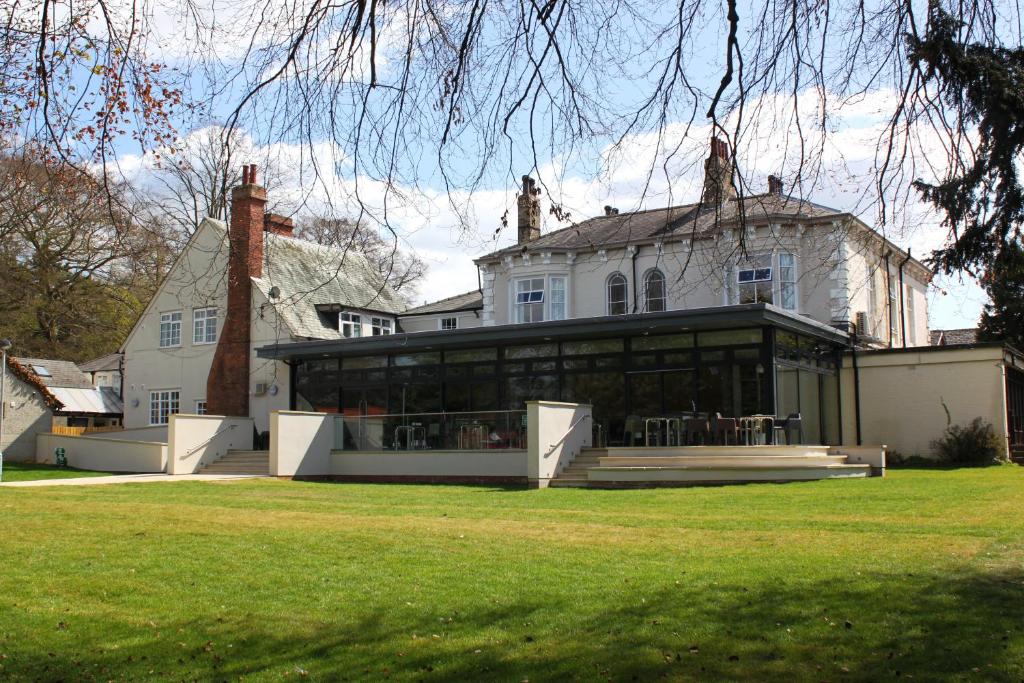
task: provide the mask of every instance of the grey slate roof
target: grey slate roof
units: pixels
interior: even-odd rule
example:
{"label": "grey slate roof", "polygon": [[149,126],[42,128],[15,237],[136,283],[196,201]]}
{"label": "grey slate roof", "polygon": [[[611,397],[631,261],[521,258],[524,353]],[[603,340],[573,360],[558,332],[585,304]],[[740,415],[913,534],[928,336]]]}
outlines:
{"label": "grey slate roof", "polygon": [[341,332],[325,324],[315,307],[335,304],[347,308],[394,314],[404,311],[405,304],[360,252],[323,246],[302,240],[265,232],[264,271],[262,278],[253,278],[254,284],[269,300],[271,287],[279,288],[279,297],[275,300],[279,314],[294,336],[316,339],[342,339]]}
{"label": "grey slate roof", "polygon": [[938,330],[930,330],[930,344],[933,346],[945,346],[950,345],[973,344],[978,343],[978,332],[977,328],[959,328],[961,329]]}
{"label": "grey slate roof", "polygon": [[[738,200],[728,200],[717,212],[714,206],[702,206],[698,203],[590,218],[569,227],[547,233],[525,245],[529,251],[592,249],[639,241],[672,240],[700,238],[714,234],[720,224],[737,223],[741,206]],[[766,193],[744,197],[742,208],[746,221],[756,221],[777,218],[783,219],[824,220],[837,218],[847,214],[838,210],[788,196]],[[485,260],[521,253],[524,245],[515,245],[479,258]]]}
{"label": "grey slate roof", "polygon": [[[70,361],[31,358],[16,358],[17,362],[34,373],[43,384],[48,387],[59,387],[91,389],[93,385],[89,376],[80,370],[74,362]],[[45,368],[49,375],[40,372],[37,368]]]}
{"label": "grey slate roof", "polygon": [[78,364],[78,368],[84,372],[91,372],[114,371],[120,369],[120,364],[123,354],[119,353],[111,353],[84,363]]}
{"label": "grey slate roof", "polygon": [[425,304],[405,310],[403,315],[415,315],[453,312],[469,310],[478,310],[483,308],[482,292],[478,289],[468,292]]}

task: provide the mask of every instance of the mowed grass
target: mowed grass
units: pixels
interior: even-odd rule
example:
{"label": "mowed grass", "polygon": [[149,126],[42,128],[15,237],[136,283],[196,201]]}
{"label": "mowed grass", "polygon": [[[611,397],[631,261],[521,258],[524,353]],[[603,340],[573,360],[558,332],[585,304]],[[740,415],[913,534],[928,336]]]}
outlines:
{"label": "mowed grass", "polygon": [[59,468],[55,466],[42,464],[3,461],[2,482],[24,481],[65,478],[74,478],[104,476],[108,476],[113,473],[100,471],[82,470],[70,468]]}
{"label": "mowed grass", "polygon": [[881,479],[729,487],[616,491],[558,490],[533,491],[484,487],[325,484],[266,480],[0,490],[0,680],[497,680],[888,680],[1022,680],[1024,669],[1024,467],[949,471],[903,470]]}

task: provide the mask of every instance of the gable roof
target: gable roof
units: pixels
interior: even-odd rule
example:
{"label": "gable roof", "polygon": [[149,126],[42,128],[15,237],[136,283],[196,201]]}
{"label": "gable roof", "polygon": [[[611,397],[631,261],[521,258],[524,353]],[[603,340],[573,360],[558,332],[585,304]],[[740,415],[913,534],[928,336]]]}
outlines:
{"label": "gable roof", "polygon": [[48,407],[53,410],[58,410],[64,406],[61,402],[40,379],[35,373],[25,366],[17,359],[9,355],[6,355],[7,366],[12,375],[27,385],[37,390]]}
{"label": "gable roof", "polygon": [[123,354],[119,353],[112,353],[77,365],[82,372],[97,372],[119,370]]}
{"label": "gable roof", "polygon": [[[294,336],[317,339],[337,339],[343,336],[340,331],[328,325],[317,310],[317,306],[334,305],[364,311],[398,314],[405,309],[405,304],[364,256],[356,250],[330,247],[267,232],[265,238],[263,277],[252,279],[255,286],[267,300],[273,302],[278,314]],[[278,297],[270,297],[273,286],[278,288]]]}
{"label": "gable roof", "polygon": [[[93,385],[88,375],[80,369],[74,362],[58,360],[33,358],[16,358],[17,362],[24,368],[38,378],[41,383],[47,387],[61,387],[91,389]],[[39,371],[44,369],[49,375]]]}
{"label": "gable roof", "polygon": [[443,313],[483,309],[482,293],[479,289],[468,292],[425,304],[405,310],[402,315],[417,315]]}
{"label": "gable roof", "polygon": [[930,330],[930,345],[935,346],[939,346],[969,344],[974,344],[978,342],[978,328],[958,328],[960,329],[934,330]]}

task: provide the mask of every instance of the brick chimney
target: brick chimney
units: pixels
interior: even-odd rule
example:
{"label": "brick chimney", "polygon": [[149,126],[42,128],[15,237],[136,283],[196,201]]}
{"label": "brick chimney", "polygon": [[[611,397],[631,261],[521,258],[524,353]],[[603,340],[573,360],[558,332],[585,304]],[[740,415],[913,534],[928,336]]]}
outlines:
{"label": "brick chimney", "polygon": [[782,179],[774,175],[768,175],[768,193],[781,196],[783,193],[783,184]]}
{"label": "brick chimney", "polygon": [[267,213],[265,216],[265,230],[274,234],[287,237],[293,237],[294,223],[292,219],[275,213]]}
{"label": "brick chimney", "polygon": [[522,244],[540,238],[540,203],[539,199],[540,191],[536,186],[536,182],[529,176],[523,175],[522,180],[522,191],[517,200],[518,220],[518,244]]}
{"label": "brick chimney", "polygon": [[207,412],[214,415],[249,416],[252,289],[251,277],[261,277],[264,243],[266,189],[257,184],[256,165],[243,166],[243,184],[233,188],[231,214],[228,236],[229,245],[227,291],[227,311],[219,337],[207,383]]}
{"label": "brick chimney", "polygon": [[701,203],[705,205],[714,205],[719,206],[729,199],[734,199],[736,195],[732,180],[733,172],[732,163],[729,157],[729,148],[726,142],[717,137],[713,137],[711,141],[711,148],[709,156],[705,163],[705,177]]}

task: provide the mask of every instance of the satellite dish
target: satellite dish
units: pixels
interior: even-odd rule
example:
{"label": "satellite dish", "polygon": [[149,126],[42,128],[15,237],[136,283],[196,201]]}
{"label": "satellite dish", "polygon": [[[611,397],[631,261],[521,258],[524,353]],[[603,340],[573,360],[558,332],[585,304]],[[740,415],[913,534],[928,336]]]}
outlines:
{"label": "satellite dish", "polygon": [[280,297],[280,289],[276,286],[272,286],[269,291],[269,298],[276,299]]}

